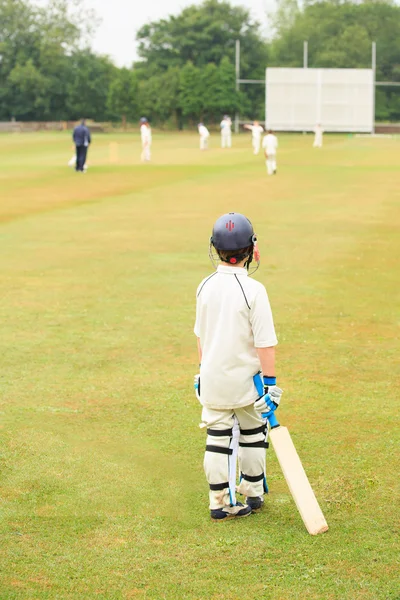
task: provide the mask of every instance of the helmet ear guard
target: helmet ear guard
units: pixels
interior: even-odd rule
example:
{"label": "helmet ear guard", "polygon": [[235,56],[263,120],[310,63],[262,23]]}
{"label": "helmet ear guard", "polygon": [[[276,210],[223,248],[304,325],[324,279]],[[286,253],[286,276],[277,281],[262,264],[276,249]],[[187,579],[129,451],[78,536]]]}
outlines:
{"label": "helmet ear guard", "polygon": [[[257,237],[254,233],[251,238],[251,243],[248,251],[235,254],[228,258],[223,258],[219,249],[214,246],[213,236],[210,237],[209,246],[209,257],[214,267],[217,268],[219,262],[228,263],[226,264],[235,265],[247,258],[246,262],[244,263],[244,267],[248,270],[250,275],[254,273],[259,268],[260,262],[260,254],[257,243]],[[250,265],[253,261],[253,258],[256,264],[250,269]]]}

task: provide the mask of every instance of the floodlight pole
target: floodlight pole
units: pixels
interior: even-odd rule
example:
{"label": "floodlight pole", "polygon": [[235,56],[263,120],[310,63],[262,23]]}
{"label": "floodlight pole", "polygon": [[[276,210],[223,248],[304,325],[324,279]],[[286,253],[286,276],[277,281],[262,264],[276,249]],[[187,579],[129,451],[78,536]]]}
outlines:
{"label": "floodlight pole", "polygon": [[[239,92],[240,82],[239,84],[240,74],[240,39],[236,40],[236,55],[235,59],[236,73],[236,91]],[[239,113],[240,112],[236,111],[235,118],[235,133],[239,133]]]}
{"label": "floodlight pole", "polygon": [[375,114],[376,92],[376,42],[372,42],[372,75],[373,79],[372,86],[372,112],[372,134],[375,134]]}
{"label": "floodlight pole", "polygon": [[303,46],[303,67],[304,69],[308,68],[308,41],[304,41]]}

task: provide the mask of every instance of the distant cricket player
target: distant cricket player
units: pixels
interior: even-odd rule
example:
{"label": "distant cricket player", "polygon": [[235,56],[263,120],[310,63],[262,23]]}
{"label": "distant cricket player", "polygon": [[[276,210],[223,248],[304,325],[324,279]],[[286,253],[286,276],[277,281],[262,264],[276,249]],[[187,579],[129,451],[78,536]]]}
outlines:
{"label": "distant cricket player", "polygon": [[208,148],[208,140],[210,135],[209,131],[205,125],[202,122],[198,124],[198,130],[200,138],[200,150],[207,150]]}
{"label": "distant cricket player", "polygon": [[221,148],[231,148],[232,144],[232,121],[228,115],[224,115],[223,119],[220,124],[221,132]]}
{"label": "distant cricket player", "polygon": [[[199,351],[200,373],[195,378],[197,389],[196,394],[202,406],[202,421],[207,427],[207,438],[204,462],[204,468],[209,487],[209,505],[211,520],[224,520],[246,516],[262,507],[266,488],[265,466],[267,425],[262,415],[273,413],[279,404],[282,390],[276,386],[275,367],[275,347],[277,340],[269,301],[265,287],[257,281],[249,277],[249,269],[254,258],[258,268],[259,256],[256,243],[257,239],[251,223],[244,215],[237,213],[228,213],[219,218],[214,225],[210,242],[210,257],[220,262],[215,272],[201,282],[197,290],[196,322],[194,330]],[[237,420],[239,427],[239,469],[242,481],[236,491],[246,497],[246,504],[234,501],[229,481],[230,461],[232,453],[231,442],[233,427]],[[263,394],[259,396],[253,377],[262,372],[263,376]]]}
{"label": "distant cricket player", "polygon": [[149,162],[151,159],[152,132],[150,125],[146,117],[142,117],[140,120],[140,130],[142,145],[141,162]]}
{"label": "distant cricket player", "polygon": [[91,142],[91,136],[90,131],[86,125],[85,120],[86,119],[82,119],[80,124],[76,126],[73,132],[73,139],[76,149],[76,161],[75,170],[78,172],[85,172],[85,167],[87,156],[89,146]]}
{"label": "distant cricket player", "polygon": [[315,135],[314,140],[313,147],[321,148],[323,144],[323,133],[324,131],[321,124],[316,124],[314,131]]}
{"label": "distant cricket player", "polygon": [[264,129],[259,123],[258,121],[254,121],[252,125],[246,124],[242,127],[249,130],[252,132],[252,140],[253,152],[256,156],[259,153],[261,145],[261,134],[263,133]]}
{"label": "distant cricket player", "polygon": [[[68,166],[70,167],[74,167],[76,166],[77,158],[76,151],[72,156],[68,162]],[[88,167],[89,166],[87,162],[85,162],[84,167],[84,171],[86,171]]]}
{"label": "distant cricket player", "polygon": [[272,130],[268,130],[267,135],[264,137],[262,145],[265,153],[267,171],[268,175],[277,174],[277,167],[276,156],[278,145],[278,141],[277,137],[273,134]]}

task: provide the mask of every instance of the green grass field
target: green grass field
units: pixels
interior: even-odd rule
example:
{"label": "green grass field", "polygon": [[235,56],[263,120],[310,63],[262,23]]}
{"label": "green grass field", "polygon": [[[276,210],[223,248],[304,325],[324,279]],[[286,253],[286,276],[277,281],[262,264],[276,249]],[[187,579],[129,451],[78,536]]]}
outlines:
{"label": "green grass field", "polygon": [[[1,384],[0,599],[47,599],[290,600],[399,600],[399,448],[400,140],[327,136],[323,150],[313,150],[311,136],[281,136],[277,176],[267,178],[263,158],[252,156],[249,137],[234,138],[234,149],[221,151],[214,133],[209,153],[200,153],[196,134],[154,134],[152,164],[140,165],[139,135],[95,135],[86,176],[65,166],[72,154],[69,134],[0,135]],[[244,212],[252,220],[258,233],[263,265],[255,276],[267,286],[278,332],[278,382],[285,391],[278,416],[288,427],[331,529],[317,538],[306,534],[271,448],[268,452],[269,495],[263,512],[241,521],[215,524],[209,520],[207,486],[202,469],[204,433],[199,430],[200,410],[191,386],[198,365],[193,332],[196,286],[212,269],[208,259],[208,241],[215,218],[228,211]]]}

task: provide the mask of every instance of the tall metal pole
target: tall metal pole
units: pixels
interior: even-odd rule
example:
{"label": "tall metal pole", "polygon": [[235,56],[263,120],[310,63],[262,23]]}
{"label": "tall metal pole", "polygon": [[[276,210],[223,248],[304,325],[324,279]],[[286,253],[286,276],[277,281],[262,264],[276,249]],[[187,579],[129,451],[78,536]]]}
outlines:
{"label": "tall metal pole", "polygon": [[[236,40],[236,62],[235,60],[236,66],[236,90],[238,93],[240,85],[239,83],[240,75],[240,40]],[[238,110],[235,115],[235,133],[239,133],[239,115]]]}
{"label": "tall metal pole", "polygon": [[376,92],[376,42],[372,42],[372,75],[373,79],[372,84],[372,133],[373,135],[375,132],[375,114]]}
{"label": "tall metal pole", "polygon": [[308,68],[308,41],[304,41],[303,48],[303,68]]}
{"label": "tall metal pole", "polygon": [[266,68],[265,81],[265,129],[268,130],[268,122],[267,103],[268,97],[267,92],[268,80],[267,78],[268,68]]}

